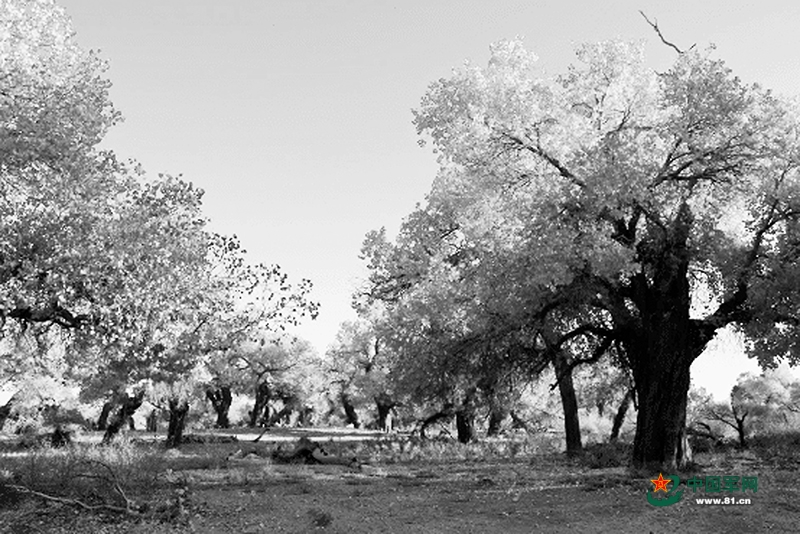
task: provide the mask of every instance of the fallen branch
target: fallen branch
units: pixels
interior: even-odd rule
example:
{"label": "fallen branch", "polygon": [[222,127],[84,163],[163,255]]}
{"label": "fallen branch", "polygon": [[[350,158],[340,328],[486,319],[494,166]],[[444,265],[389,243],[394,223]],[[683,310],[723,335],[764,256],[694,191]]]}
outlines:
{"label": "fallen branch", "polygon": [[359,463],[356,457],[348,458],[337,455],[330,454],[322,448],[320,444],[312,441],[304,436],[298,440],[293,451],[287,453],[279,449],[273,452],[272,457],[273,461],[280,463],[296,463],[315,464],[342,465],[350,467],[358,466]]}
{"label": "fallen branch", "polygon": [[33,490],[24,486],[14,485],[7,485],[11,488],[22,493],[29,494],[51,502],[55,502],[72,506],[76,506],[88,511],[94,511],[103,510],[126,514],[138,517],[141,515],[139,511],[130,508],[112,505],[103,503],[103,504],[92,505],[76,499],[60,497]]}

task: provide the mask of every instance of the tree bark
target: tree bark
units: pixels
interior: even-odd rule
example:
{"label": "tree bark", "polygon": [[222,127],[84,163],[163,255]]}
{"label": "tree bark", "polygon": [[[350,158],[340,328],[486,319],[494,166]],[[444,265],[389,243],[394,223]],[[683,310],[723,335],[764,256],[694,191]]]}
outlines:
{"label": "tree bark", "polygon": [[633,463],[638,467],[671,470],[684,467],[690,460],[684,445],[687,398],[690,385],[690,368],[692,359],[676,349],[675,339],[666,338],[661,347],[653,347],[653,356],[648,364],[642,365],[647,371],[634,372],[637,394],[639,402],[633,451]]}
{"label": "tree bark", "polygon": [[251,428],[259,425],[259,423],[266,423],[265,419],[268,419],[269,413],[268,403],[271,395],[271,391],[268,382],[259,382],[256,388],[254,407],[250,414],[250,418],[249,425]]}
{"label": "tree bark", "polygon": [[230,387],[225,384],[216,388],[210,387],[206,390],[206,396],[211,403],[217,416],[216,428],[230,428],[229,415],[229,410],[232,403],[232,395]]}
{"label": "tree bark", "polygon": [[615,415],[609,440],[611,442],[617,441],[623,423],[631,402],[633,393],[633,389],[629,389],[626,393]]}
{"label": "tree bark", "polygon": [[686,432],[686,412],[691,366],[713,336],[717,326],[690,319],[691,293],[689,278],[689,251],[688,238],[693,222],[690,208],[684,202],[668,228],[659,229],[640,245],[639,254],[645,258],[645,267],[631,279],[630,296],[638,310],[638,316],[621,325],[625,332],[622,342],[631,365],[636,391],[638,410],[633,450],[633,465],[638,468],[671,471],[686,467],[692,460]]}
{"label": "tree bark", "polygon": [[117,413],[112,418],[107,427],[102,441],[105,445],[111,442],[125,423],[130,419],[143,402],[144,398],[144,390],[132,396],[126,394],[123,399],[121,405]]}
{"label": "tree bark", "polygon": [[358,414],[352,402],[350,395],[346,392],[342,392],[340,396],[341,401],[345,412],[345,424],[347,425],[352,424],[354,428],[359,429],[361,424],[359,420]]}
{"label": "tree bark", "polygon": [[183,432],[185,427],[185,422],[189,409],[189,403],[186,399],[181,400],[174,398],[168,400],[170,414],[166,445],[169,448],[176,448],[181,444]]}
{"label": "tree bark", "polygon": [[582,445],[578,407],[578,402],[575,390],[569,359],[564,351],[559,350],[553,357],[552,361],[557,377],[560,377],[558,384],[564,416],[564,420],[566,440],[566,452],[568,456],[574,456],[582,453]]}

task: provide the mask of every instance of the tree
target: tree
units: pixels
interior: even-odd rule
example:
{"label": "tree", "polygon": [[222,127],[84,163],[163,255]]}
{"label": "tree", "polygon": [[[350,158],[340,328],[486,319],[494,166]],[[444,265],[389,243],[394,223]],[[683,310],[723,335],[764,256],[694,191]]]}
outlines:
{"label": "tree", "polygon": [[341,403],[345,413],[345,422],[358,428],[362,425],[356,408],[365,405],[373,405],[375,409],[375,428],[386,431],[391,429],[391,415],[400,401],[395,393],[389,376],[392,357],[390,350],[377,328],[376,318],[365,315],[354,321],[349,321],[341,324],[335,341],[327,351],[329,377],[332,387],[338,390]]}
{"label": "tree", "polygon": [[[230,348],[246,329],[268,328],[281,329],[307,315],[316,316],[317,305],[305,298],[312,285],[305,280],[295,287],[278,266],[250,265],[237,239],[210,233],[202,208],[203,192],[181,178],[164,175],[148,179],[137,165],[121,165],[112,153],[96,148],[105,133],[119,118],[108,97],[109,82],[104,77],[105,63],[76,44],[68,16],[50,0],[19,2],[4,0],[0,5],[0,53],[0,235],[0,338],[17,339],[26,336],[60,345],[70,372],[83,382],[88,393],[105,396],[111,391],[123,401],[116,419],[124,420],[142,402],[138,395],[122,395],[128,386],[161,381],[172,383],[187,377],[209,354]],[[189,405],[174,397],[168,401],[179,412]],[[0,371],[14,368],[4,355]]]}
{"label": "tree", "polygon": [[[502,406],[549,365],[554,367],[563,408],[567,453],[573,456],[582,450],[577,400],[572,375],[576,366],[596,361],[606,350],[620,354],[622,348],[596,336],[599,330],[585,327],[573,317],[558,313],[554,305],[570,294],[556,295],[552,290],[529,285],[530,268],[525,258],[498,248],[497,243],[469,238],[461,229],[451,208],[431,201],[425,208],[419,208],[404,221],[394,243],[388,243],[384,230],[367,234],[362,251],[370,270],[368,285],[357,300],[382,303],[387,311],[382,321],[386,339],[396,354],[391,367],[398,388],[417,402],[437,400],[449,408],[428,418],[423,427],[443,417],[461,418],[464,432],[473,427],[465,421],[474,418],[476,409],[487,406],[490,412],[489,433],[496,432],[498,424],[509,411]],[[592,310],[576,310],[584,317],[592,317]],[[595,353],[589,358],[576,358],[581,353]],[[462,439],[469,441],[472,437],[462,432]]]}
{"label": "tree", "polygon": [[792,403],[793,391],[797,389],[798,382],[789,380],[774,372],[767,372],[757,376],[748,373],[741,376],[731,391],[729,403],[709,403],[704,411],[707,419],[721,423],[735,430],[740,448],[747,448],[747,437],[755,431],[769,431],[771,423],[787,423],[786,411],[792,412],[793,402]]}
{"label": "tree", "polygon": [[131,184],[129,173],[110,153],[97,150],[96,145],[105,133],[119,118],[108,97],[109,82],[103,78],[106,65],[93,54],[78,48],[67,15],[51,1],[17,2],[5,0],[0,11],[0,49],[3,59],[0,76],[0,229],[0,335],[17,334],[31,326],[55,324],[66,329],[73,329],[90,322],[91,295],[103,283],[105,272],[114,264],[104,259],[113,244],[104,239],[104,228],[114,222],[114,211]]}
{"label": "tree", "polygon": [[[617,347],[633,377],[638,405],[633,464],[671,468],[686,461],[685,422],[690,367],[719,329],[732,326],[751,336],[751,351],[765,366],[781,356],[797,362],[798,288],[799,151],[797,109],[760,88],[743,84],[711,51],[681,51],[671,69],[659,74],[647,67],[641,45],[613,41],[578,48],[578,64],[553,81],[534,73],[535,57],[517,40],[493,45],[488,68],[469,64],[431,85],[414,117],[419,132],[433,142],[441,165],[427,204],[450,214],[461,236],[488,251],[516,256],[524,270],[513,279],[524,282],[513,293],[531,295],[532,317],[557,315],[562,335],[587,340],[600,352]],[[709,310],[702,314],[691,307],[705,293]]]}

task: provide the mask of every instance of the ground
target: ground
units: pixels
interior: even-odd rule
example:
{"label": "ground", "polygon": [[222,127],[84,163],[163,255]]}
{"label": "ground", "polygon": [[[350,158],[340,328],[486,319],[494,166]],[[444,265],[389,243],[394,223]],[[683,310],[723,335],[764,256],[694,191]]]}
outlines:
{"label": "ground", "polygon": [[715,496],[700,491],[694,496],[687,492],[678,504],[657,508],[646,501],[658,473],[634,475],[625,467],[606,467],[601,456],[573,461],[556,452],[531,452],[528,446],[511,447],[501,442],[466,447],[450,443],[425,444],[402,438],[364,442],[375,435],[335,434],[336,443],[325,442],[320,434],[310,436],[325,443],[331,452],[345,457],[358,456],[361,466],[276,464],[269,457],[277,442],[296,440],[297,432],[269,436],[269,442],[254,443],[241,433],[236,443],[187,444],[179,452],[159,453],[163,460],[148,498],[158,494],[164,502],[181,499],[180,509],[170,516],[127,517],[117,513],[88,512],[35,497],[5,494],[0,504],[0,532],[18,533],[95,532],[99,533],[138,532],[258,533],[265,532],[395,533],[416,532],[432,533],[627,532],[795,532],[800,514],[800,490],[795,483],[798,464],[776,462],[747,451],[700,455],[692,472],[680,474],[683,481],[691,476],[732,475],[758,477],[758,492],[727,494],[751,499],[751,505],[698,505],[693,497]]}

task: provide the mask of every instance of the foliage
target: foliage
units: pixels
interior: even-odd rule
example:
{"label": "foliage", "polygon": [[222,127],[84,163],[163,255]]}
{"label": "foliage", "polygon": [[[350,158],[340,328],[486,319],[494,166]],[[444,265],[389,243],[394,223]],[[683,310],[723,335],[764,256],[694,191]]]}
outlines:
{"label": "foliage", "polygon": [[769,370],[758,376],[747,374],[742,375],[732,389],[729,403],[706,403],[702,413],[708,421],[715,421],[735,430],[741,447],[747,447],[747,438],[752,435],[761,435],[784,431],[798,421],[794,414],[797,410],[796,406],[797,392],[800,388],[800,383],[789,375],[778,370]]}
{"label": "foliage", "polygon": [[796,470],[800,464],[800,432],[793,430],[786,430],[781,432],[772,432],[759,435],[753,437],[750,442],[750,447],[760,459],[774,465],[782,466],[788,469],[792,469]]}
{"label": "foliage", "polygon": [[[76,43],[68,16],[50,0],[23,2],[4,0],[0,14],[0,169],[0,340],[13,347],[28,338],[38,346],[29,359],[46,368],[48,352],[56,348],[72,377],[83,383],[85,398],[104,398],[131,385],[180,381],[214,355],[227,350],[256,330],[281,330],[307,316],[316,317],[318,305],[307,298],[312,284],[306,280],[294,285],[277,265],[251,265],[237,238],[211,233],[201,209],[203,192],[180,177],[164,175],[149,179],[137,165],[119,163],[113,153],[97,148],[107,130],[121,119],[108,98],[109,81],[105,77],[106,66],[94,53],[84,51]],[[20,351],[12,348],[0,358],[0,378],[19,371]],[[55,377],[66,371],[49,369]]]}
{"label": "foliage", "polygon": [[[668,71],[658,74],[646,65],[641,43],[606,42],[578,47],[577,64],[553,80],[535,71],[535,57],[517,40],[493,44],[488,67],[467,64],[430,86],[414,116],[419,133],[434,146],[441,166],[425,205],[410,215],[393,245],[380,232],[369,235],[365,244],[372,273],[370,295],[390,304],[403,329],[397,337],[419,369],[438,379],[463,367],[468,375],[480,375],[480,369],[503,369],[509,361],[522,360],[535,370],[545,351],[564,350],[591,362],[609,353],[632,374],[640,401],[633,462],[672,465],[683,461],[682,442],[690,366],[718,330],[732,324],[751,336],[750,352],[766,366],[782,357],[796,362],[797,293],[800,142],[797,108],[757,86],[746,86],[709,50],[682,51]],[[438,386],[428,380],[423,386],[432,393]],[[486,350],[491,343],[502,343],[499,350]],[[704,296],[705,309],[695,305]]]}
{"label": "foliage", "polygon": [[[355,408],[362,410],[371,410],[378,405],[383,405],[390,411],[400,400],[395,392],[390,372],[393,361],[393,354],[381,336],[376,324],[376,319],[362,316],[357,320],[342,323],[333,344],[328,348],[326,365],[330,391],[338,391],[340,396],[345,395]],[[378,414],[375,419],[380,419]]]}

